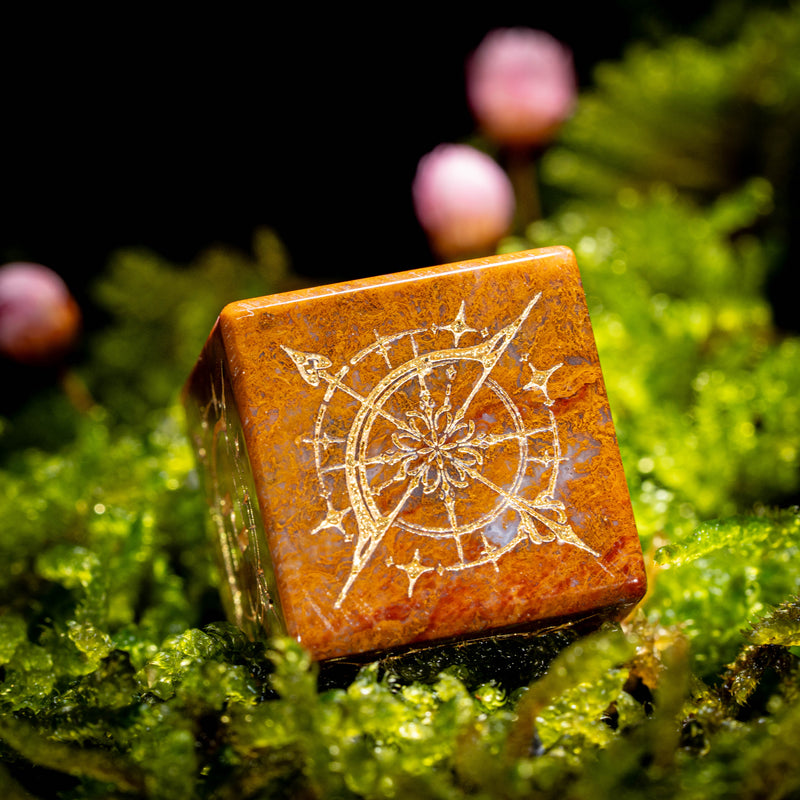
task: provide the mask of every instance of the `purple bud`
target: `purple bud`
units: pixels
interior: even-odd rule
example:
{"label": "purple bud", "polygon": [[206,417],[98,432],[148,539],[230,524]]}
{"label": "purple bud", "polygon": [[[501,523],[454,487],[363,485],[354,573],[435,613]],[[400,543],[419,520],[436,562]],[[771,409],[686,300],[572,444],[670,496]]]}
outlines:
{"label": "purple bud", "polygon": [[33,263],[15,262],[0,267],[0,353],[22,363],[31,364],[44,364],[57,362],[73,345],[77,337],[81,321],[80,311],[63,280],[49,268]]}
{"label": "purple bud", "polygon": [[442,144],[422,158],[418,165],[412,188],[415,211],[421,225],[428,235],[432,249],[440,256],[446,258],[461,258],[486,254],[492,251],[500,239],[509,231],[513,218],[515,204],[512,186],[506,174],[491,157],[467,145]]}
{"label": "purple bud", "polygon": [[475,118],[487,135],[500,144],[515,146],[535,146],[545,144],[551,140],[574,107],[577,91],[572,55],[569,49],[545,32],[525,28],[495,29],[488,33],[467,63],[467,96]]}

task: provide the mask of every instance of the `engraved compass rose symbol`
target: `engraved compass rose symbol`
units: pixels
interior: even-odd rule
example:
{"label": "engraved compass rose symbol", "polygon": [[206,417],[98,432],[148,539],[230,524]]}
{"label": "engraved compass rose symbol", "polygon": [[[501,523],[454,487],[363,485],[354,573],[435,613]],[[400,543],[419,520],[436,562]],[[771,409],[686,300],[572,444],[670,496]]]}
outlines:
{"label": "engraved compass rose symbol", "polygon": [[[389,336],[375,332],[375,341],[337,368],[328,356],[281,346],[308,385],[325,390],[315,420],[313,435],[302,440],[313,447],[320,492],[328,511],[311,533],[334,529],[353,545],[351,568],[334,606],[340,608],[365,567],[383,545],[385,564],[406,573],[409,599],[420,577],[434,571],[440,575],[490,564],[496,569],[498,560],[515,548],[553,542],[570,545],[598,556],[571,528],[563,502],[557,497],[559,472],[563,461],[557,423],[547,383],[562,363],[538,370],[530,364],[531,353],[519,355],[512,344],[540,299],[539,292],[516,319],[493,333],[468,326],[464,301],[451,323],[406,330]],[[529,380],[505,387],[492,374],[502,358],[510,359],[513,348],[517,375],[522,369]],[[392,542],[414,538],[414,556],[403,563],[395,560]]]}

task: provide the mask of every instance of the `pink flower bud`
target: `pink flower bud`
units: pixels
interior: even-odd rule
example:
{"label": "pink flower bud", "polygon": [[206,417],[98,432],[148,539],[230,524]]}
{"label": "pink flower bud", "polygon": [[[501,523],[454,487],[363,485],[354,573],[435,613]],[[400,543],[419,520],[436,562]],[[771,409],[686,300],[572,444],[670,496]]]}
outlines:
{"label": "pink flower bud", "polygon": [[418,165],[412,188],[415,211],[420,224],[427,233],[432,249],[440,256],[446,258],[460,258],[488,254],[508,231],[512,222],[515,204],[512,186],[506,174],[491,157],[467,145],[442,144],[421,159]]}
{"label": "pink flower bud", "polygon": [[467,97],[477,122],[493,140],[501,144],[516,146],[532,146],[545,144],[552,138],[573,109],[577,88],[571,51],[547,33],[525,28],[495,29],[489,32],[467,62]]}
{"label": "pink flower bud", "polygon": [[35,364],[53,363],[63,356],[74,343],[80,327],[81,317],[78,306],[64,282],[55,272],[39,264],[18,262],[0,266],[0,353],[22,363]]}

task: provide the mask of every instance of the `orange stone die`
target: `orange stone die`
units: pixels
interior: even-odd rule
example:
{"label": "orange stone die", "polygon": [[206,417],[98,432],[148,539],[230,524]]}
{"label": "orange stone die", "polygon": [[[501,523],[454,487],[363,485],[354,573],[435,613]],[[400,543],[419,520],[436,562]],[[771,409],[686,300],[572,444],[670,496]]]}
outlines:
{"label": "orange stone die", "polygon": [[248,632],[289,633],[320,659],[366,654],[420,643],[541,629],[579,619],[621,617],[642,597],[646,586],[643,560],[577,265],[570,249],[550,248],[481,259],[237,302],[224,307],[186,387],[185,402],[198,457],[202,465],[224,580],[224,596],[231,618]]}

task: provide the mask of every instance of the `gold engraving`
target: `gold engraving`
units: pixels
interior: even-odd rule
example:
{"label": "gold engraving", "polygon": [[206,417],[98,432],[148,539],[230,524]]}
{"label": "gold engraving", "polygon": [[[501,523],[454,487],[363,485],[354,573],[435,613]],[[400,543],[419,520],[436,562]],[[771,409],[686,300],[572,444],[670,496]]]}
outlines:
{"label": "gold engraving", "polygon": [[393,566],[406,573],[409,583],[407,593],[408,598],[412,597],[414,588],[417,581],[423,574],[433,571],[436,567],[424,565],[420,558],[419,549],[416,549],[413,559],[406,564],[395,564],[391,558],[387,559],[386,565],[390,567]]}
{"label": "gold engraving", "polygon": [[453,322],[446,326],[440,326],[438,330],[443,330],[451,332],[454,336],[456,348],[460,339],[466,332],[476,332],[475,329],[468,326],[465,320],[465,302],[462,301],[459,311]]}
{"label": "gold engraving", "polygon": [[[547,384],[564,363],[540,369],[532,365],[533,352],[520,353],[514,342],[542,295],[538,293],[515,319],[492,334],[488,327],[474,328],[468,324],[463,300],[453,321],[389,334],[374,331],[375,341],[337,369],[329,356],[281,346],[307,384],[326,387],[311,435],[300,440],[313,448],[321,498],[326,502],[326,513],[311,533],[337,532],[353,545],[351,567],[334,603],[340,609],[360,575],[392,531],[394,535],[386,546],[414,537],[414,557],[397,560],[391,552],[384,562],[406,574],[409,599],[419,581],[490,564],[497,571],[500,558],[518,547],[552,543],[570,545],[598,557],[597,553],[577,536],[557,495],[562,456],[558,426]],[[514,360],[522,374],[514,386],[502,386],[491,374],[502,358]],[[432,542],[446,545],[447,557],[432,554]]]}

